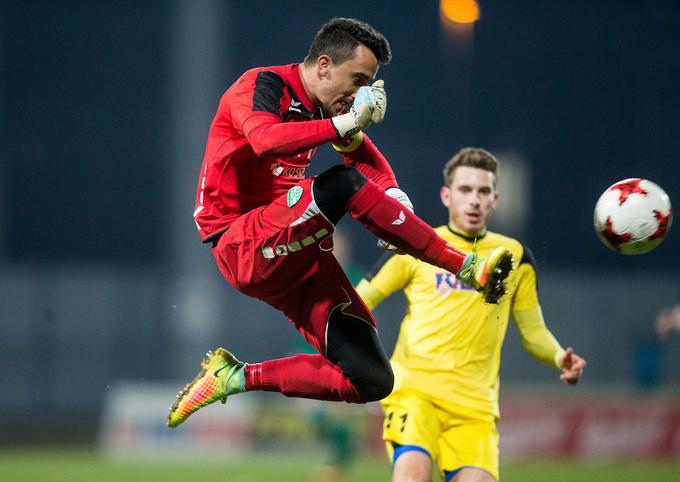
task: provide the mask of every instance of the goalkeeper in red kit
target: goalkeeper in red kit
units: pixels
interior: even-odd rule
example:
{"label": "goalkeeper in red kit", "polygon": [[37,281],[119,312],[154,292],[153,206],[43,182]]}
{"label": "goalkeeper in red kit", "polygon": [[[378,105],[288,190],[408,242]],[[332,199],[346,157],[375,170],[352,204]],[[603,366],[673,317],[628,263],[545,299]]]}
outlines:
{"label": "goalkeeper in red kit", "polygon": [[[199,408],[237,393],[256,390],[276,391],[288,396],[360,403],[382,399],[392,391],[393,373],[377,335],[375,321],[341,269],[332,252],[334,227],[346,211],[377,236],[383,248],[401,251],[454,273],[493,304],[505,291],[505,280],[512,267],[512,254],[502,247],[483,259],[453,249],[416,215],[406,194],[400,190],[390,165],[364,132],[368,126],[382,122],[388,104],[383,82],[375,79],[379,66],[392,58],[387,39],[366,23],[353,19],[335,18],[326,23],[316,35],[304,63],[250,69],[224,93],[210,129],[200,175],[194,216],[202,241],[211,245],[219,269],[228,282],[243,294],[262,300],[284,313],[319,354],[305,354],[257,363],[243,363],[222,347],[208,353],[196,378],[182,389],[168,417],[167,425],[174,428]],[[304,176],[317,147],[330,142],[344,161],[313,178]]]}

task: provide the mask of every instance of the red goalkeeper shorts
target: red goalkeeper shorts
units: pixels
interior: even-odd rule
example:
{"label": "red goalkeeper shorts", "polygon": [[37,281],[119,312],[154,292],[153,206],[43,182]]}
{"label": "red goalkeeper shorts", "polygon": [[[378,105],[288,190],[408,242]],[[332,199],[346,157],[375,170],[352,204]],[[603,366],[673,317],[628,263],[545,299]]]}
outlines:
{"label": "red goalkeeper shorts", "polygon": [[329,316],[334,309],[340,309],[346,313],[359,318],[375,327],[374,319],[352,286],[332,253],[334,225],[321,213],[313,198],[311,178],[303,181],[275,200],[270,205],[255,209],[239,217],[222,236],[213,250],[219,269],[228,282],[242,293],[262,300],[284,313],[309,342],[322,354],[326,354],[326,333]]}

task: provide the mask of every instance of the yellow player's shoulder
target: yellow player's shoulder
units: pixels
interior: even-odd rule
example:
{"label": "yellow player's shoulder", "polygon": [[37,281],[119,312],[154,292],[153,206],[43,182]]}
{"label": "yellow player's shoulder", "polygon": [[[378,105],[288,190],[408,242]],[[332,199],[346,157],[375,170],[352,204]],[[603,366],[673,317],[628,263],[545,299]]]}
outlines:
{"label": "yellow player's shoulder", "polygon": [[446,225],[435,228],[435,232],[441,237],[448,241],[455,248],[467,252],[471,252],[476,241],[476,247],[481,256],[499,247],[505,247],[511,251],[515,260],[516,267],[522,264],[526,264],[535,265],[531,251],[518,240],[496,232],[488,231],[483,235],[476,238],[467,236],[463,233],[455,230]]}
{"label": "yellow player's shoulder", "polygon": [[442,225],[435,228],[434,229],[437,235],[444,238],[448,237],[449,232],[449,228],[445,225]]}
{"label": "yellow player's shoulder", "polygon": [[523,259],[524,255],[525,249],[521,242],[513,238],[494,232],[488,231],[482,240],[488,249],[493,249],[502,246],[508,248],[512,253],[516,261],[518,262]]}

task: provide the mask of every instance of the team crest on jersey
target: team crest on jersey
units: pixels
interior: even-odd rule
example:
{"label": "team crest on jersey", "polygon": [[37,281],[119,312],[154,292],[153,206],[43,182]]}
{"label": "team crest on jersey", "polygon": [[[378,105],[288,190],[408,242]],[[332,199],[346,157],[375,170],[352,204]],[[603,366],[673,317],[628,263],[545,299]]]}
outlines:
{"label": "team crest on jersey", "polygon": [[287,198],[287,203],[288,207],[292,207],[301,199],[303,192],[303,188],[299,186],[294,186],[288,191]]}

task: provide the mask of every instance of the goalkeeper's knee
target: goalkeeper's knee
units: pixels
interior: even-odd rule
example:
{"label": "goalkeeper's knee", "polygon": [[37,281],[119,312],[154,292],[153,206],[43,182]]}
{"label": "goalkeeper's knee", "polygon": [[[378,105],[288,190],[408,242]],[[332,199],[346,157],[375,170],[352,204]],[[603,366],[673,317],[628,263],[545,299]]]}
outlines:
{"label": "goalkeeper's knee", "polygon": [[367,180],[358,170],[350,166],[344,165],[336,165],[325,171],[315,178],[313,185],[313,190],[314,198],[321,211],[333,224],[337,223],[346,211],[346,206],[348,202],[365,184]]}

